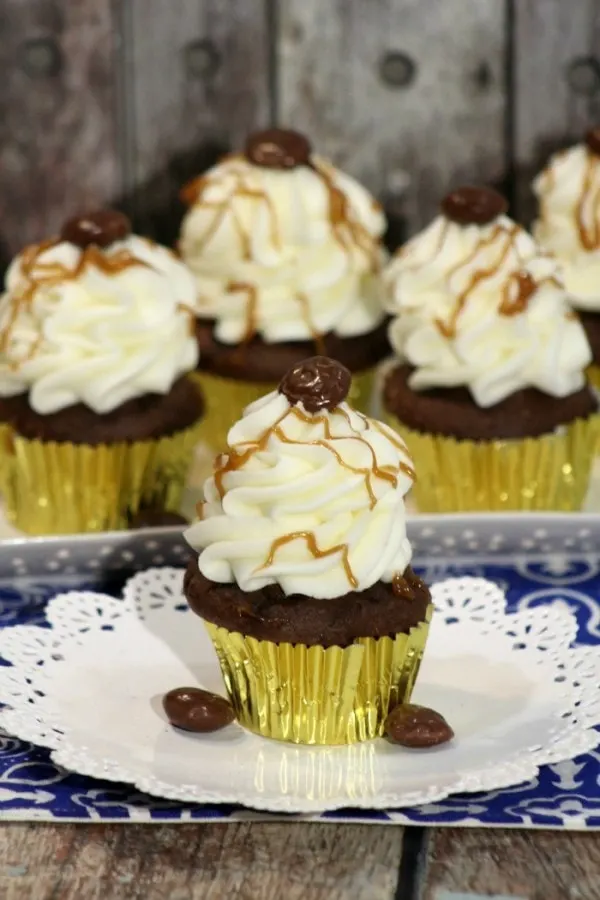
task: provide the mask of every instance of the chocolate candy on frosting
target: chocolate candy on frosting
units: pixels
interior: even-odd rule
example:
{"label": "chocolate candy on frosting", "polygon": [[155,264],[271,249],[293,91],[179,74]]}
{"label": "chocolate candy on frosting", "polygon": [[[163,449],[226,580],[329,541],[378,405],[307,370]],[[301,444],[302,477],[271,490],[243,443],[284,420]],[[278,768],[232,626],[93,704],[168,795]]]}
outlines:
{"label": "chocolate candy on frosting", "polygon": [[292,169],[304,165],[310,165],[311,146],[307,138],[299,132],[274,128],[250,134],[245,147],[245,155],[248,160],[255,165],[266,168],[279,169]]}
{"label": "chocolate candy on frosting", "polygon": [[340,363],[330,358],[322,356],[315,356],[304,361],[291,368],[284,377],[279,386],[279,392],[285,396],[292,405],[302,403],[307,412],[314,413],[322,409],[333,410],[347,398],[351,383],[351,375],[348,369]]}
{"label": "chocolate candy on frosting", "polygon": [[405,747],[418,749],[429,748],[448,742],[454,737],[454,732],[443,716],[432,709],[414,704],[407,703],[395,707],[389,714],[385,723],[385,733],[389,740]]}
{"label": "chocolate candy on frosting", "polygon": [[71,218],[64,225],[61,232],[61,239],[71,243],[83,249],[91,245],[95,245],[102,248],[109,246],[116,241],[125,239],[131,232],[131,223],[127,216],[119,211],[107,209]]}
{"label": "chocolate candy on frosting", "polygon": [[491,188],[470,186],[464,186],[449,193],[442,201],[441,208],[444,215],[453,222],[462,225],[468,225],[472,224],[481,225],[488,224],[507,211],[508,204],[505,198],[499,193]]}
{"label": "chocolate candy on frosting", "polygon": [[163,708],[171,724],[176,727],[185,730],[198,733],[207,733],[222,729],[234,721],[235,715],[232,707],[228,700],[216,694],[195,687],[182,687],[171,690],[163,696]]}

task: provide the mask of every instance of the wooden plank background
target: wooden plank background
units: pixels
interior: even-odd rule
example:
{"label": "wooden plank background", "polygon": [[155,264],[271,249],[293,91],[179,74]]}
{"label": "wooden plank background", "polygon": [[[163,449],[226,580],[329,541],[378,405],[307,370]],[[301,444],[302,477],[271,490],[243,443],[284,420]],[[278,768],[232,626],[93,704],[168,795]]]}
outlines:
{"label": "wooden plank background", "polygon": [[124,127],[124,147],[129,208],[139,229],[169,242],[175,238],[183,210],[177,200],[181,185],[211,164],[226,150],[240,145],[248,131],[267,125],[270,121],[269,46],[267,31],[267,12],[264,0],[173,0],[130,0],[122,5]]}
{"label": "wooden plank background", "polygon": [[137,229],[163,240],[174,240],[182,212],[177,193],[182,182],[206,168],[224,149],[239,145],[247,131],[275,120],[308,131],[316,147],[363,180],[385,202],[393,220],[395,240],[423,225],[434,214],[441,194],[463,180],[481,180],[500,185],[514,197],[513,213],[527,221],[532,215],[530,179],[554,148],[577,140],[588,126],[600,120],[600,7],[596,0],[371,0],[337,0],[172,0],[2,0],[0,14],[0,266],[25,243],[54,232],[63,218],[78,209],[112,201],[132,212]]}
{"label": "wooden plank background", "polygon": [[0,828],[0,896],[5,900],[269,900],[485,900],[599,900],[600,843],[597,834],[456,829],[439,829],[425,836],[421,830],[379,825],[302,824],[303,823],[234,823],[159,825],[3,824]]}
{"label": "wooden plank background", "polygon": [[7,259],[26,243],[54,233],[67,213],[75,209],[103,203],[123,192],[122,174],[118,151],[118,128],[116,106],[118,86],[115,61],[118,33],[110,0],[80,0],[76,3],[39,0],[3,0],[0,4],[0,263],[6,263]]}
{"label": "wooden plank background", "polygon": [[[323,3],[318,0],[290,0],[282,5],[278,42],[279,81],[278,111],[281,122],[292,123],[312,136],[314,144],[370,186],[375,192],[405,214],[412,230],[427,223],[437,210],[440,197],[449,186],[468,180],[498,181],[506,168],[504,65],[507,36],[505,3],[494,0],[379,0],[375,3],[353,0],[343,3]],[[403,172],[411,179],[403,201],[395,195]]]}
{"label": "wooden plank background", "polygon": [[513,76],[511,90],[513,111],[514,158],[516,173],[515,196],[521,217],[528,222],[532,217],[534,208],[530,185],[531,179],[544,163],[551,152],[578,141],[590,125],[600,123],[600,6],[596,0],[517,0],[514,4],[513,39]]}

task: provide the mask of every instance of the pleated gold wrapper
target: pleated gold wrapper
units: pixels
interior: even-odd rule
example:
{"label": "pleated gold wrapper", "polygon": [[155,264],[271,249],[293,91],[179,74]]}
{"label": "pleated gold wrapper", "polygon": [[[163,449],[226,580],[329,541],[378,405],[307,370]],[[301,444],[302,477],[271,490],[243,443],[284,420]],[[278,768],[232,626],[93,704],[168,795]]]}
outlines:
{"label": "pleated gold wrapper", "polygon": [[171,436],[156,440],[91,446],[82,444],[45,442],[12,435],[12,456],[2,483],[7,516],[15,527],[29,534],[51,535],[110,530],[126,527],[128,514],[137,512],[141,506],[149,505],[178,512],[195,445],[201,436],[201,423]]}
{"label": "pleated gold wrapper", "polygon": [[425,647],[432,610],[430,606],[425,620],[408,633],[379,639],[363,638],[346,648],[281,644],[254,639],[205,622],[218,656],[226,688],[240,724],[251,731],[268,738],[306,745],[341,745],[370,740],[382,734],[386,716],[391,708],[410,699]]}
{"label": "pleated gold wrapper", "polygon": [[434,512],[538,510],[573,511],[581,509],[589,486],[592,467],[600,434],[600,415],[577,420],[551,434],[519,440],[477,442],[415,432],[405,426],[393,415],[385,414],[386,421],[405,441],[419,473],[411,494],[420,512]]}
{"label": "pleated gold wrapper", "polygon": [[[203,422],[203,434],[216,453],[224,451],[227,446],[227,435],[233,423],[239,420],[245,407],[278,387],[278,383],[243,381],[203,372],[198,370],[192,375],[203,392],[206,405]],[[360,411],[369,414],[376,370],[373,368],[353,374],[351,388],[347,402]]]}
{"label": "pleated gold wrapper", "polygon": [[600,390],[600,366],[595,364],[591,364],[586,371],[587,377],[590,383],[595,389]]}
{"label": "pleated gold wrapper", "polygon": [[5,513],[10,520],[12,510],[10,507],[9,498],[7,495],[10,482],[12,464],[13,460],[13,446],[12,429],[10,425],[6,423],[0,423],[0,495],[3,499],[5,508]]}

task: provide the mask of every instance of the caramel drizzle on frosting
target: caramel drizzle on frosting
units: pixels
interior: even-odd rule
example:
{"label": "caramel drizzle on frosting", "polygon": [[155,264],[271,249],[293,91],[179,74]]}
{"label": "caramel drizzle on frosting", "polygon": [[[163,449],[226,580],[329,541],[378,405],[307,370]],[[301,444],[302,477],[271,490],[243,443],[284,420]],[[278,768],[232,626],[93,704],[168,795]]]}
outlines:
{"label": "caramel drizzle on frosting", "polygon": [[[228,293],[243,292],[246,296],[246,326],[241,343],[248,344],[258,332],[258,287],[250,283],[233,281],[228,283],[226,289]],[[300,306],[303,318],[310,332],[312,338],[318,351],[325,356],[325,346],[322,335],[314,328],[311,317],[308,297],[302,293],[297,293],[296,298]]]}
{"label": "caramel drizzle on frosting", "polygon": [[342,249],[352,252],[354,246],[363,252],[369,261],[372,271],[376,271],[379,257],[379,247],[367,230],[354,215],[346,194],[335,184],[334,178],[331,170],[322,164],[313,162],[312,169],[322,182],[328,194],[329,221],[335,236]]}
{"label": "caramel drizzle on frosting", "polygon": [[[431,253],[425,260],[421,260],[405,267],[409,271],[414,271],[432,263],[442,250],[451,224],[446,218],[441,225],[436,244]],[[410,240],[400,248],[395,255],[398,259],[409,256],[414,246]]]}
{"label": "caramel drizzle on frosting", "polygon": [[[361,413],[355,410],[355,414],[359,416],[369,428],[370,423],[376,430],[392,443],[394,447],[408,456],[408,449],[405,442],[389,428],[381,423],[377,420],[369,420]],[[416,481],[416,473],[410,466],[404,463],[400,462],[399,467],[413,482]]]}
{"label": "caramel drizzle on frosting", "polygon": [[[251,245],[251,232],[246,229],[236,213],[232,201],[235,197],[245,197],[266,205],[269,216],[269,226],[271,241],[276,248],[281,248],[281,236],[277,226],[277,219],[271,198],[267,192],[247,184],[243,170],[232,169],[230,173],[233,179],[233,186],[221,201],[210,201],[205,198],[206,191],[219,180],[209,173],[195,179],[183,188],[181,195],[184,202],[190,205],[199,205],[206,210],[214,210],[214,214],[201,237],[196,242],[200,252],[203,252],[208,243],[212,240],[227,213],[231,212],[235,229],[241,244],[243,258],[247,260],[252,258]],[[242,155],[231,155],[225,158],[231,162],[244,160]]]}
{"label": "caramel drizzle on frosting", "polygon": [[[536,281],[530,273],[525,270],[522,270],[511,274],[509,280],[503,290],[503,299],[499,309],[500,314],[506,316],[511,316],[520,314],[526,309],[530,299],[535,293],[540,288],[545,284],[550,284],[558,288],[564,288],[561,282],[555,275],[548,275]],[[514,298],[510,298],[511,283],[517,282],[518,288],[518,293]]]}
{"label": "caramel drizzle on frosting", "polygon": [[[466,259],[455,266],[447,273],[446,283],[458,272],[473,264],[481,251],[493,245],[498,238],[506,237],[497,259],[486,268],[476,268],[470,277],[467,285],[458,296],[454,307],[447,321],[437,318],[435,323],[442,335],[450,340],[455,337],[459,318],[473,290],[482,282],[496,275],[512,250],[516,250],[515,239],[522,229],[516,224],[508,228],[500,223],[494,226],[488,235],[480,240]],[[516,314],[515,310],[504,314]]]}
{"label": "caramel drizzle on frosting", "polygon": [[358,587],[358,582],[352,570],[349,560],[349,550],[348,545],[343,543],[324,550],[319,548],[314,533],[310,531],[301,531],[288,534],[274,540],[271,545],[269,553],[264,563],[259,567],[258,571],[267,568],[273,564],[277,551],[282,547],[296,540],[304,540],[310,553],[316,560],[340,553],[341,555],[346,576],[351,586],[355,589]]}
{"label": "caramel drizzle on frosting", "polygon": [[289,414],[287,410],[274,424],[264,431],[258,440],[233,446],[230,453],[219,455],[215,461],[214,481],[221,500],[225,494],[223,479],[228,473],[236,471],[243,467],[256,453],[264,451],[271,436],[281,421]]}
{"label": "caramel drizzle on frosting", "polygon": [[414,599],[414,592],[412,586],[405,577],[403,573],[398,572],[393,575],[392,583],[392,587],[394,594],[405,599],[410,600]]}
{"label": "caramel drizzle on frosting", "polygon": [[[502,297],[502,301],[499,308],[499,314],[506,316],[511,316],[520,314],[526,309],[529,299],[537,290],[539,285],[534,279],[528,271],[519,271],[511,274],[503,288]],[[513,285],[516,285],[516,296],[511,297]]]}
{"label": "caramel drizzle on frosting", "polygon": [[314,326],[310,311],[310,305],[308,297],[303,292],[297,292],[296,298],[301,308],[303,318],[310,332],[318,355],[327,355],[323,336]]}
{"label": "caramel drizzle on frosting", "polygon": [[[245,197],[264,204],[268,210],[270,238],[274,248],[281,249],[282,239],[273,202],[267,191],[247,185],[244,169],[232,170],[233,186],[221,201],[208,201],[205,197],[206,191],[217,182],[214,172],[200,176],[187,184],[181,191],[182,200],[189,205],[199,205],[206,210],[214,210],[214,214],[203,234],[195,241],[201,253],[216,233],[227,213],[231,213],[233,226],[240,241],[243,259],[250,260],[252,256],[251,234],[243,225],[232,202],[237,197]],[[328,168],[318,163],[312,163],[311,169],[324,185],[328,199],[328,217],[335,238],[342,248],[350,254],[355,246],[365,254],[373,271],[377,271],[379,260],[379,245],[355,216],[344,192],[336,185],[332,174]],[[256,333],[256,292],[248,295],[245,343]],[[323,336],[312,326],[307,298],[303,298],[302,305],[304,321],[318,347]],[[231,154],[221,161],[244,161],[242,154]],[[380,205],[374,200],[373,209],[380,209]],[[252,286],[244,284],[244,289],[248,290]]]}
{"label": "caramel drizzle on frosting", "polygon": [[[300,446],[307,445],[321,446],[333,454],[340,466],[352,473],[363,476],[371,510],[378,502],[373,489],[373,479],[378,478],[388,482],[395,488],[398,483],[398,475],[402,472],[414,481],[415,473],[411,466],[401,460],[396,467],[389,465],[379,466],[373,447],[353,427],[346,411],[338,408],[332,413],[344,417],[354,434],[340,437],[333,435],[328,417],[324,415],[309,416],[294,405],[272,424],[257,440],[241,443],[232,448],[230,453],[220,455],[215,462],[214,482],[221,501],[225,495],[224,478],[228,473],[239,470],[257,453],[265,450],[271,436],[275,436],[283,443]],[[349,563],[349,548],[346,543],[322,550],[318,546],[313,532],[299,531],[278,538],[272,543],[266,559],[259,569],[266,568],[271,565],[279,548],[296,539],[306,540],[307,547],[315,559],[341,552],[348,581],[355,588],[357,584]],[[325,441],[336,440],[358,440],[368,448],[371,454],[372,462],[370,467],[355,467],[345,462],[334,448]],[[295,440],[287,436],[281,426],[289,415],[307,424],[320,423],[323,427],[323,437],[308,442]],[[406,446],[402,440],[375,420],[371,421],[361,414],[356,414],[369,430],[373,424],[376,430],[389,439],[399,451],[406,453]],[[203,517],[203,504],[198,504],[199,517]]]}
{"label": "caramel drizzle on frosting", "polygon": [[[202,200],[205,191],[209,184],[213,184],[215,179],[211,178],[211,171],[195,177],[186,183],[180,190],[180,198],[187,206],[191,206]],[[219,165],[226,162],[239,161],[244,159],[243,153],[227,153],[220,158]]]}
{"label": "caramel drizzle on frosting", "polygon": [[[600,179],[597,177],[600,173],[599,157],[588,150],[585,174],[580,196],[575,207],[575,217],[580,243],[586,251],[592,251],[600,248]],[[585,220],[585,211],[588,204],[591,208],[591,224],[587,226]]]}
{"label": "caramel drizzle on frosting", "polygon": [[[408,456],[408,449],[404,441],[390,429],[383,425],[378,420],[370,419],[355,409],[354,414],[360,419],[365,426],[365,432],[372,428],[383,436],[398,450]],[[416,474],[414,469],[409,465],[400,460],[398,463],[398,468],[397,472],[390,466],[377,467],[377,471],[373,470],[373,473],[378,477],[384,477],[378,473],[389,469],[396,474],[403,473],[413,482],[416,480]],[[350,418],[345,411],[338,408],[335,413],[343,415],[352,429]],[[397,479],[394,477],[394,488],[397,484]],[[368,445],[373,454],[372,448]]]}
{"label": "caramel drizzle on frosting", "polygon": [[[232,207],[231,212],[233,225],[241,245],[243,258],[248,261],[251,257],[251,247],[250,236],[246,230],[245,230],[236,210]],[[223,209],[223,216],[225,212]]]}
{"label": "caramel drizzle on frosting", "polygon": [[[93,244],[81,250],[79,258],[74,268],[70,268],[59,262],[43,262],[40,258],[46,252],[61,243],[60,239],[51,239],[25,248],[21,255],[21,276],[25,284],[18,292],[11,294],[11,310],[8,321],[0,334],[0,352],[6,352],[18,315],[22,308],[30,306],[38,288],[45,286],[52,286],[65,282],[74,281],[90,267],[94,267],[104,274],[114,275],[133,267],[142,267],[151,268],[148,263],[134,256],[127,250],[121,249],[110,255]],[[20,363],[28,361],[35,355],[41,343],[41,336],[36,340]]]}
{"label": "caramel drizzle on frosting", "polygon": [[258,294],[257,287],[249,283],[232,281],[228,283],[226,289],[228,293],[243,292],[246,296],[246,327],[242,343],[249,343],[255,335],[257,330],[257,310]]}
{"label": "caramel drizzle on frosting", "polygon": [[[333,455],[340,466],[353,474],[358,474],[364,477],[365,485],[369,498],[371,510],[378,503],[373,489],[372,478],[377,477],[390,483],[393,487],[397,487],[397,477],[392,467],[379,467],[374,450],[370,446],[360,435],[347,436],[344,440],[356,440],[369,448],[372,461],[370,468],[352,466],[344,461],[339,453],[325,441],[333,438],[326,422],[325,433],[325,439],[316,439],[309,443],[315,446],[321,446]],[[299,445],[305,443],[290,439],[279,426],[273,433],[281,442],[293,445]],[[324,421],[319,417],[315,417],[317,421]],[[310,422],[309,416],[305,419]]]}

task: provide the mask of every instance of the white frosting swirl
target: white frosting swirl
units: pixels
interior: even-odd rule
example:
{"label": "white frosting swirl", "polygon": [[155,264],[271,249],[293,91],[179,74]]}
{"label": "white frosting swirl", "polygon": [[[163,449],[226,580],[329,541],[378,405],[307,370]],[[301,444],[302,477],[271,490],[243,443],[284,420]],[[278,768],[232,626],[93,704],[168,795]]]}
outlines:
{"label": "white frosting swirl", "polygon": [[185,533],[190,545],[199,552],[199,570],[213,582],[236,583],[247,592],[278,582],[286,594],[301,593],[318,599],[340,596],[352,590],[362,591],[379,580],[390,582],[395,573],[403,574],[411,559],[411,548],[406,535],[405,495],[414,480],[410,459],[402,441],[386,426],[357,413],[344,402],[332,412],[307,413],[302,405],[294,406],[279,392],[273,392],[249,406],[228,434],[229,453],[216,460],[215,475],[206,481],[202,518]]}
{"label": "white frosting swirl", "polygon": [[399,358],[414,367],[409,384],[415,391],[438,387],[466,386],[479,407],[490,407],[522,388],[533,387],[559,398],[581,389],[585,383],[584,370],[591,360],[591,352],[583,328],[570,307],[557,263],[539,250],[531,236],[504,215],[486,226],[460,226],[441,216],[396,254],[385,274],[390,310],[397,316],[390,326],[390,340]]}
{"label": "white frosting swirl", "polygon": [[29,404],[39,414],[49,414],[80,402],[102,415],[131,399],[152,392],[166,394],[178,377],[196,367],[199,349],[192,329],[195,288],[192,276],[172,252],[148,240],[133,235],[106,248],[88,247],[85,251],[68,242],[49,242],[28,248],[13,261],[6,276],[6,292],[0,300],[0,396],[10,396],[29,391]]}
{"label": "white frosting swirl", "polygon": [[256,332],[267,342],[304,341],[329,332],[345,337],[366,334],[383,320],[379,272],[385,258],[380,241],[386,220],[378,204],[360,184],[319,158],[313,157],[313,168],[305,166],[283,171],[255,166],[242,156],[229,156],[186,189],[192,205],[182,224],[180,252],[197,279],[199,317],[215,320],[215,337],[226,344],[236,344]]}
{"label": "white frosting swirl", "polygon": [[562,265],[566,286],[574,306],[583,310],[600,311],[600,157],[590,152],[585,145],[579,145],[553,156],[546,170],[537,177],[533,186],[539,201],[539,217],[534,226],[534,235],[542,245],[556,256]]}

